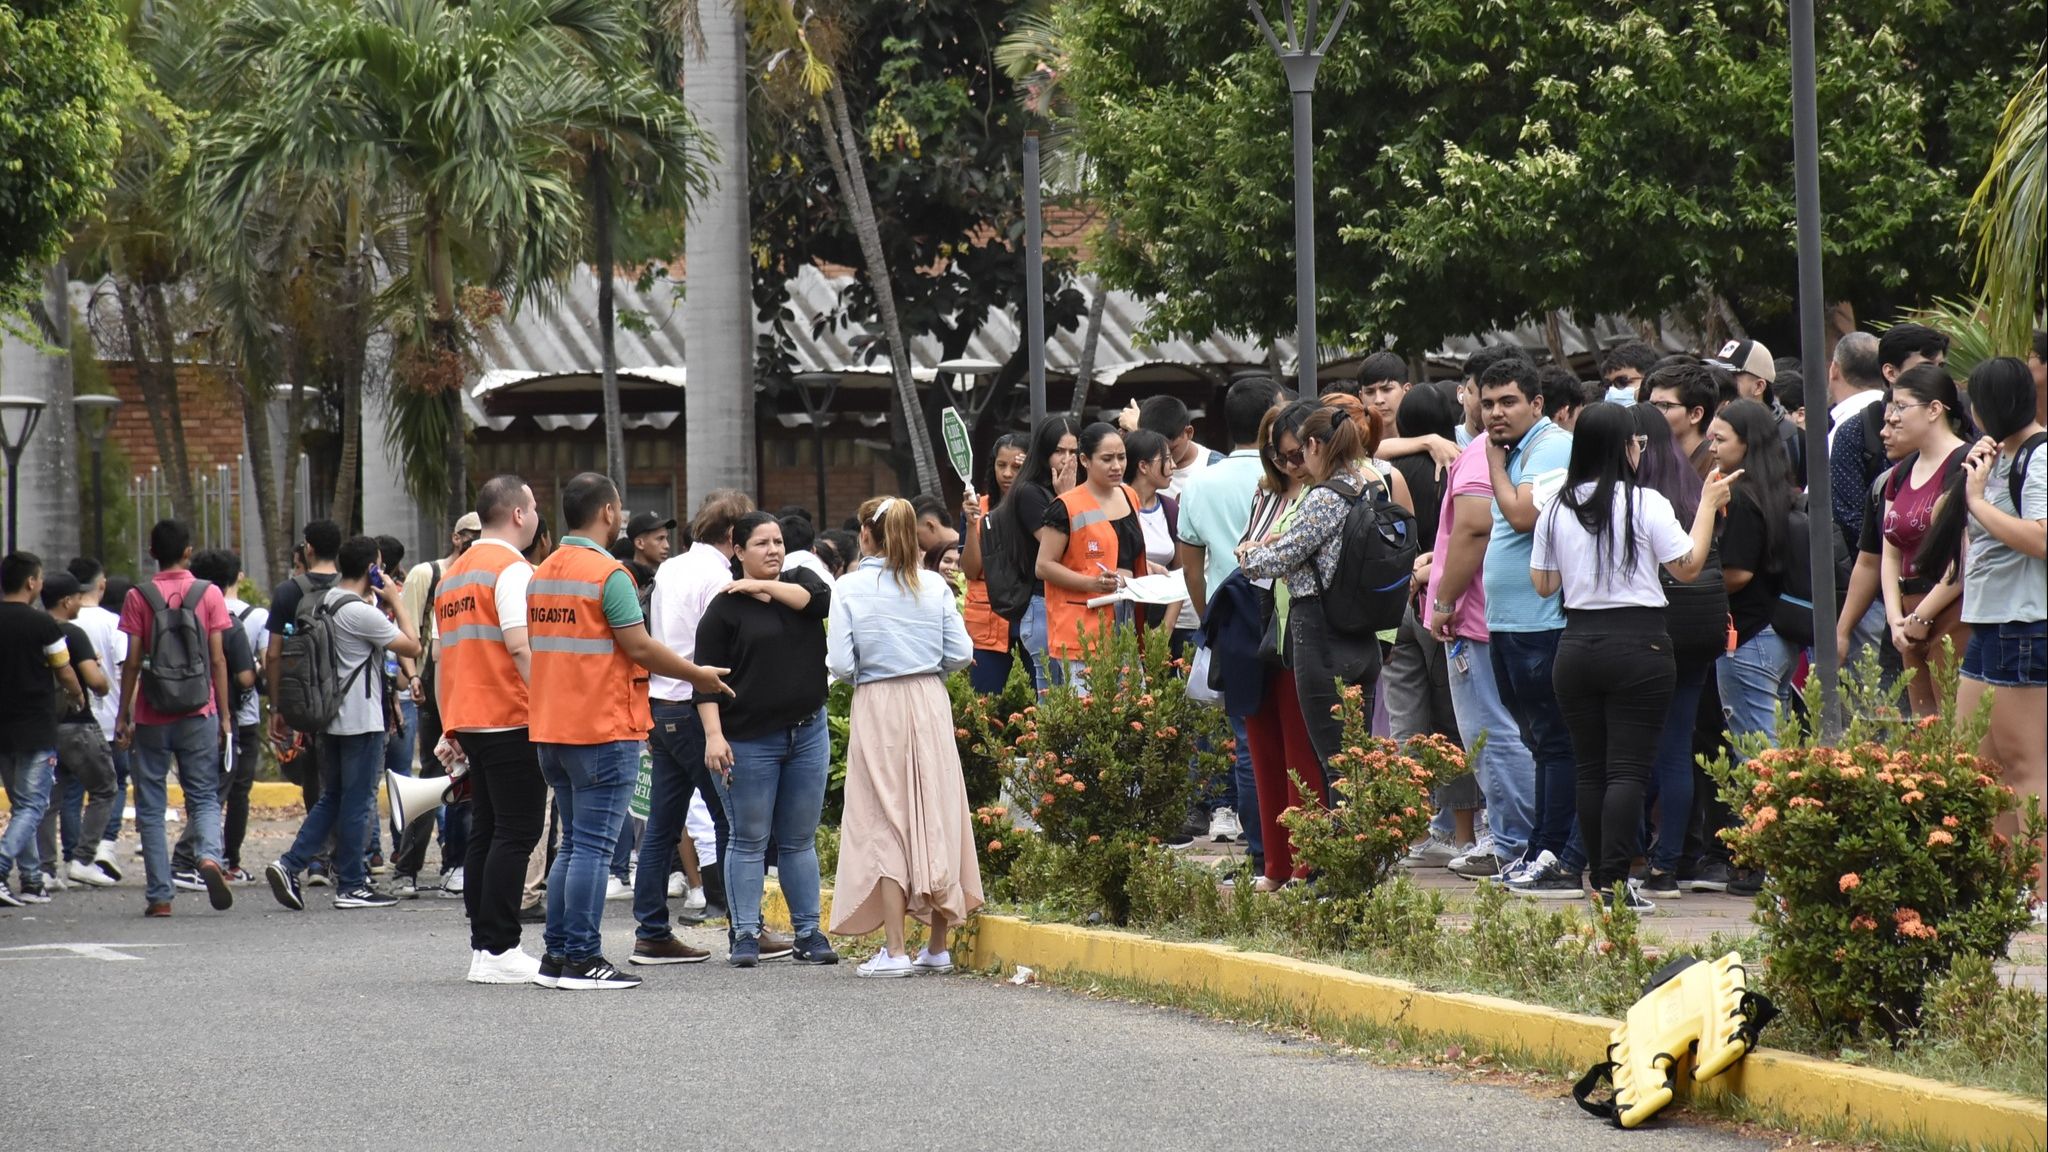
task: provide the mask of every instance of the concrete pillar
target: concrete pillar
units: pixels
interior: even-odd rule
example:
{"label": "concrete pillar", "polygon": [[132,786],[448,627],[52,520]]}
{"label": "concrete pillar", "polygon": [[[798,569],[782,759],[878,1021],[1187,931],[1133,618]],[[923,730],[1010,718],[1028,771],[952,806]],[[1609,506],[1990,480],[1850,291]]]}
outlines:
{"label": "concrete pillar", "polygon": [[[19,546],[42,557],[46,565],[61,566],[80,553],[80,439],[72,403],[73,383],[70,349],[72,329],[65,267],[61,262],[45,270],[41,304],[26,318],[16,318],[35,338],[35,343],[0,328],[0,393],[41,398],[46,405],[23,456],[17,494],[21,504],[18,518]],[[109,493],[109,499],[121,498],[119,490]]]}
{"label": "concrete pillar", "polygon": [[686,492],[677,494],[676,508],[683,517],[712,488],[731,487],[754,493],[756,473],[752,358],[754,333],[749,241],[746,34],[742,0],[712,0],[702,6],[703,51],[687,55],[684,99],[719,155],[712,186],[692,207],[685,241],[687,290],[682,312],[688,372],[686,398]]}

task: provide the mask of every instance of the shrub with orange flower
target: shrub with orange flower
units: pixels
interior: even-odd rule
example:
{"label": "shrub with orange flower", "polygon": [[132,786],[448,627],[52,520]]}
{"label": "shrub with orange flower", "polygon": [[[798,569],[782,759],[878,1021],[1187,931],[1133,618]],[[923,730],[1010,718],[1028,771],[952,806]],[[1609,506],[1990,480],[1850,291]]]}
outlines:
{"label": "shrub with orange flower", "polygon": [[[1993,822],[2016,805],[2011,792],[1980,768],[1975,754],[1985,722],[1943,715],[1934,723],[1902,721],[1876,708],[1863,708],[1833,747],[1790,724],[1779,729],[1783,747],[1769,748],[1756,738],[1737,738],[1741,763],[1726,755],[1711,768],[1725,801],[1740,811],[1739,825],[1722,833],[1739,863],[1764,870],[1769,879],[1753,915],[1762,930],[1772,996],[1818,1028],[1845,1040],[1873,1030],[1894,1041],[1919,1026],[1924,991],[1961,956],[1999,957],[2026,921],[2027,878],[2045,834],[2038,804],[2024,815],[2024,834],[2012,842],[1993,834]],[[1952,688],[1937,694],[1952,701]]]}
{"label": "shrub with orange flower", "polygon": [[1345,721],[1344,751],[1332,757],[1332,765],[1344,774],[1331,782],[1331,802],[1327,808],[1315,803],[1315,792],[1296,781],[1304,803],[1281,814],[1280,821],[1288,831],[1296,859],[1317,874],[1317,894],[1341,901],[1365,896],[1386,879],[1411,844],[1424,837],[1430,815],[1429,792],[1438,771],[1450,777],[1464,772],[1464,752],[1441,736],[1418,737],[1402,744],[1370,735],[1370,718],[1361,693],[1347,693],[1341,704]]}

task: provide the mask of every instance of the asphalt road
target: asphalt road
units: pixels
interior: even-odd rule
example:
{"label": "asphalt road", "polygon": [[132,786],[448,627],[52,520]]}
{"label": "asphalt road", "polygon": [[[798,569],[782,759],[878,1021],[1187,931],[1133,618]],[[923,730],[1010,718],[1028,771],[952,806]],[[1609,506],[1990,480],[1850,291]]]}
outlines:
{"label": "asphalt road", "polygon": [[[1468,1152],[1475,1147],[1567,1152],[1761,1149],[1767,1146],[1715,1128],[1685,1124],[1624,1134],[1580,1113],[1568,1100],[1428,1071],[1391,1070],[1318,1046],[1170,1012],[966,976],[860,981],[849,964],[822,970],[777,962],[743,973],[720,963],[641,970],[647,984],[629,992],[580,993],[466,984],[467,935],[459,901],[429,897],[391,910],[334,911],[330,889],[309,889],[309,912],[286,913],[261,886],[240,889],[234,910],[213,914],[199,895],[180,895],[173,919],[146,922],[134,878],[116,890],[62,893],[50,906],[0,912],[0,1147],[21,1152],[124,1149],[228,1150],[679,1149],[952,1149],[1245,1148]],[[630,915],[612,903],[606,921],[609,955],[622,962],[631,947]],[[698,931],[695,943],[722,947],[722,933]]]}

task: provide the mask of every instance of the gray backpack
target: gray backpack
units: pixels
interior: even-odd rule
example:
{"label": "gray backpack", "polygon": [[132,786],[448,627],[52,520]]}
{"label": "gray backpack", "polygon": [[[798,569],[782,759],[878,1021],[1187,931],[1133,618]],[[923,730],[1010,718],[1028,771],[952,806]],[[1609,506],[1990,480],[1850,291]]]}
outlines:
{"label": "gray backpack", "polygon": [[177,608],[170,607],[153,579],[143,582],[138,589],[151,611],[149,642],[144,654],[141,678],[144,697],[152,709],[167,716],[186,716],[201,712],[211,702],[212,670],[208,638],[196,611],[210,585],[195,577],[188,586]]}
{"label": "gray backpack", "polygon": [[342,605],[359,598],[335,587],[314,588],[308,583],[301,585],[303,595],[292,621],[287,626],[280,646],[278,692],[271,705],[291,729],[304,733],[323,733],[338,715],[345,696],[370,664],[367,659],[343,678],[337,644],[335,614]]}

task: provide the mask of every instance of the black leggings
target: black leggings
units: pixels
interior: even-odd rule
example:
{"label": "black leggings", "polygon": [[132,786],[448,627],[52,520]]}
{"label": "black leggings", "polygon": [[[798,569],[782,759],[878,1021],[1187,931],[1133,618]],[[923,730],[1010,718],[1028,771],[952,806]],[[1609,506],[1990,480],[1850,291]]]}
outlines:
{"label": "black leggings", "polygon": [[1595,889],[1605,891],[1627,876],[1634,858],[1640,854],[1646,792],[1676,679],[1676,663],[1660,610],[1642,608],[1572,611],[1558,646],[1552,680],[1560,712],[1571,735],[1576,761],[1577,815]]}
{"label": "black leggings", "polygon": [[498,953],[519,944],[521,934],[518,915],[529,859],[543,832],[543,812],[548,792],[527,727],[495,732],[464,732],[459,739],[471,765],[471,823],[466,846],[464,898],[469,916],[472,948]]}

